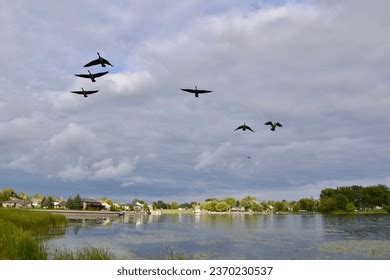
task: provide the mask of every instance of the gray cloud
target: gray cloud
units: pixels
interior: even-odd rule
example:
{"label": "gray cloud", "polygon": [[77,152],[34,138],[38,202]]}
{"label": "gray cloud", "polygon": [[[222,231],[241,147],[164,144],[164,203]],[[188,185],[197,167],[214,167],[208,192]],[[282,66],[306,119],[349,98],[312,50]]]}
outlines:
{"label": "gray cloud", "polygon": [[[152,5],[144,1],[113,3],[109,1],[97,2],[91,0],[82,2],[72,1],[57,4],[42,0],[39,5],[23,1],[9,3],[0,9],[0,30],[3,34],[0,49],[0,61],[6,61],[0,83],[0,169],[5,172],[22,171],[26,178],[34,174],[58,183],[58,192],[68,194],[64,184],[70,188],[85,184],[84,192],[104,193],[108,187],[110,195],[122,197],[121,193],[149,197],[165,197],[183,200],[206,195],[241,195],[244,191],[265,198],[279,196],[293,198],[318,192],[322,184],[350,182],[384,182],[389,170],[389,125],[387,71],[390,61],[386,55],[389,51],[387,1],[379,1],[374,5],[364,1],[215,1],[211,3],[161,1]],[[96,57],[98,50],[115,65],[108,74],[94,83],[74,77],[74,73],[86,72],[81,65]],[[195,86],[213,89],[212,94],[196,98],[178,89]],[[81,87],[99,89],[99,93],[86,98],[68,93]],[[269,120],[278,120],[285,126],[273,134],[263,123]],[[244,122],[255,128],[255,134],[232,131]],[[25,190],[45,192],[45,188],[36,188],[36,180]],[[20,178],[8,178],[4,185],[19,184]]]}

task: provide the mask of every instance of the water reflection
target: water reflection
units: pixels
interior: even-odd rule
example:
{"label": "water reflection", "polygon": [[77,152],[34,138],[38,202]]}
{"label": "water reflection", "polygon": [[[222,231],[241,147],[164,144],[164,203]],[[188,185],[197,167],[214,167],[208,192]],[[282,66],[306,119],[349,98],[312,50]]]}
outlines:
{"label": "water reflection", "polygon": [[[361,255],[359,250],[346,250],[338,252],[331,251],[327,245],[334,241],[359,240],[368,247],[364,252],[370,251],[369,245],[376,246],[373,250],[378,253],[378,243],[367,242],[367,240],[390,242],[390,215],[362,215],[347,216],[313,215],[201,215],[183,214],[171,215],[126,215],[121,217],[87,218],[69,219],[69,224],[64,235],[54,240],[49,240],[47,245],[52,248],[65,247],[76,248],[86,244],[108,248],[114,253],[117,258],[163,258],[162,252],[166,252],[169,247],[181,252],[185,252],[188,257],[193,258],[199,257],[213,259],[319,259],[326,258],[333,259],[386,258],[387,255]],[[350,243],[348,243],[345,248],[350,248]]]}

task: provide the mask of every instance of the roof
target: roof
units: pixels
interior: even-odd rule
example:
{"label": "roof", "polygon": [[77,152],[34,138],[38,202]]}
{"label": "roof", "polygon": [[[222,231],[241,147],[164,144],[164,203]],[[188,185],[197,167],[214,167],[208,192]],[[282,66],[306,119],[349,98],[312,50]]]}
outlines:
{"label": "roof", "polygon": [[98,200],[85,198],[81,200],[83,201],[81,202],[90,203],[94,203],[101,204],[101,202],[97,201]]}

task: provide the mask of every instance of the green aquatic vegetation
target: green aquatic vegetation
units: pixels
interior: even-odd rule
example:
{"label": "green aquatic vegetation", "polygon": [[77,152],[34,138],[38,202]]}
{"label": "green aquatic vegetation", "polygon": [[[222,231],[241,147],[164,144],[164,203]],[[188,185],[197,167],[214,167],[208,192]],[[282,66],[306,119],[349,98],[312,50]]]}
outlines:
{"label": "green aquatic vegetation", "polygon": [[319,250],[324,252],[340,254],[348,254],[360,256],[365,257],[370,257],[388,259],[390,258],[390,241],[384,240],[344,240],[342,241],[337,241],[324,243],[319,246]]}
{"label": "green aquatic vegetation", "polygon": [[113,254],[111,253],[107,250],[103,248],[97,247],[89,247],[85,246],[85,247],[78,249],[75,251],[66,250],[58,251],[55,252],[53,259],[58,260],[108,260],[113,259]]}
{"label": "green aquatic vegetation", "polygon": [[51,228],[56,227],[64,227],[67,223],[65,216],[61,215],[57,215],[42,211],[36,211],[16,209],[0,209],[0,220],[11,222],[11,223],[24,230],[27,230],[34,234],[44,234],[48,232]]}
{"label": "green aquatic vegetation", "polygon": [[42,244],[42,236],[47,235],[52,228],[66,225],[67,222],[65,217],[60,215],[54,215],[49,213],[32,211],[17,209],[0,209],[0,259],[47,259],[47,254],[43,245]]}
{"label": "green aquatic vegetation", "polygon": [[0,219],[0,259],[24,260],[41,259],[46,259],[47,255],[40,241],[29,231],[24,230],[21,228],[10,222],[6,221]]}

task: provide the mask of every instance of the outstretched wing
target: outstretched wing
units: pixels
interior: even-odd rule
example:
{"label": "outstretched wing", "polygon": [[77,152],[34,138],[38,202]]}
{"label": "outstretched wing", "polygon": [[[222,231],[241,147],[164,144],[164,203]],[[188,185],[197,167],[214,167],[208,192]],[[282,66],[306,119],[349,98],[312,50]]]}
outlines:
{"label": "outstretched wing", "polygon": [[71,91],[71,93],[79,94],[83,94],[83,91]]}
{"label": "outstretched wing", "polygon": [[253,132],[255,132],[248,126],[246,126],[247,129]]}
{"label": "outstretched wing", "polygon": [[112,68],[113,66],[107,59],[103,58],[102,58],[103,63],[104,63],[111,66]]}
{"label": "outstretched wing", "polygon": [[235,131],[241,129],[245,128],[244,127],[244,125],[242,125],[240,126],[233,131]]}
{"label": "outstretched wing", "polygon": [[93,60],[90,62],[84,65],[84,67],[90,67],[91,66],[100,64],[100,63],[99,59],[94,59],[96,60]]}
{"label": "outstretched wing", "polygon": [[197,90],[197,93],[202,94],[213,92],[209,90]]}
{"label": "outstretched wing", "polygon": [[90,75],[88,74],[75,74],[75,76],[83,78],[90,78]]}
{"label": "outstretched wing", "polygon": [[100,77],[107,74],[108,73],[110,72],[107,71],[105,72],[101,72],[92,74],[93,77],[95,78]]}
{"label": "outstretched wing", "polygon": [[194,93],[197,92],[193,89],[182,89],[180,90],[184,91],[192,93]]}
{"label": "outstretched wing", "polygon": [[266,122],[265,125],[271,125],[272,127],[272,122],[270,121],[268,122]]}
{"label": "outstretched wing", "polygon": [[275,125],[275,126],[282,127],[282,123],[281,125],[278,121]]}
{"label": "outstretched wing", "polygon": [[93,94],[98,92],[98,90],[94,90],[90,91],[70,91],[73,93],[82,95],[86,95]]}

